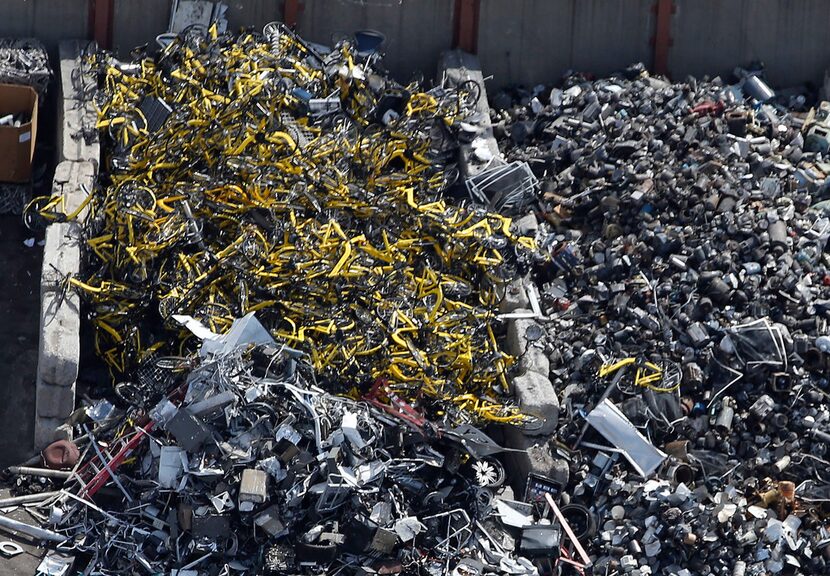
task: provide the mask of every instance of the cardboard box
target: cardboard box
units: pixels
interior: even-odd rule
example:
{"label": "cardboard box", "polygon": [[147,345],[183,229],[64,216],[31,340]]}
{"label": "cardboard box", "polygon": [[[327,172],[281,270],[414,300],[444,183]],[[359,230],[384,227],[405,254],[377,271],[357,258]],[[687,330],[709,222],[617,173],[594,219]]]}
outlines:
{"label": "cardboard box", "polygon": [[30,181],[32,170],[32,162],[35,149],[38,115],[38,96],[34,89],[28,86],[4,84],[0,84],[0,118],[10,114],[16,115],[22,114],[31,120],[18,127],[10,126],[0,126],[0,181],[20,183]]}

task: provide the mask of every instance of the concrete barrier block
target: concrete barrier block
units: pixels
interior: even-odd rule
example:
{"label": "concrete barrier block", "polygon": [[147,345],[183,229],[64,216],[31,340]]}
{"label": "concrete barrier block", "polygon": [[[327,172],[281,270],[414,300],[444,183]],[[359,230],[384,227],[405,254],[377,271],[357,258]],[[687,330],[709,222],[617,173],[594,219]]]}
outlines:
{"label": "concrete barrier block", "polygon": [[67,223],[54,223],[46,228],[41,279],[42,295],[44,290],[52,290],[65,279],[67,275],[76,274],[80,267],[80,249],[79,228],[77,223],[65,222]]}
{"label": "concrete barrier block", "polygon": [[76,389],[74,381],[70,386],[51,385],[38,380],[36,391],[36,413],[38,418],[59,419],[64,420],[71,414],[74,409],[75,403],[75,393]]}
{"label": "concrete barrier block", "polygon": [[[83,210],[74,221],[51,224],[46,231],[41,286],[40,336],[36,396],[35,446],[39,449],[67,434],[62,422],[74,411],[75,391],[80,353],[80,297],[72,290],[65,290],[64,282],[67,276],[79,274],[80,266],[80,252],[82,237],[82,223],[87,213]],[[81,64],[88,41],[68,40],[59,44],[60,103],[58,107],[58,140],[62,162],[56,167],[52,194],[63,195],[65,212],[71,213],[79,207],[94,187],[100,156],[100,149],[95,126],[98,117],[92,102],[96,80],[93,73]]]}
{"label": "concrete barrier block", "polygon": [[512,313],[520,309],[530,309],[530,303],[525,290],[524,280],[521,278],[516,278],[504,286],[501,300],[499,306],[499,313],[506,314]]}
{"label": "concrete barrier block", "polygon": [[550,373],[550,361],[548,357],[541,348],[530,346],[526,351],[519,359],[519,366],[522,373],[535,373],[547,379]]}
{"label": "concrete barrier block", "polygon": [[527,477],[531,472],[545,476],[567,485],[569,474],[569,469],[566,461],[556,457],[551,441],[526,436],[520,429],[508,426],[505,430],[505,442],[508,447],[521,451],[508,453],[506,457],[507,465],[518,473],[512,474],[514,493],[520,497],[524,494]]}
{"label": "concrete barrier block", "polygon": [[70,40],[59,43],[59,83],[61,102],[59,107],[58,142],[61,160],[100,162],[100,148],[96,129],[97,115],[92,99],[97,87],[97,80],[91,67],[84,65],[85,52],[89,42],[84,40]]}
{"label": "concrete barrier block", "polygon": [[514,378],[512,382],[514,397],[520,408],[530,414],[543,418],[544,424],[540,429],[527,433],[536,436],[551,435],[557,426],[560,405],[554,387],[547,377],[534,372],[527,372]]}
{"label": "concrete barrier block", "polygon": [[80,354],[80,300],[76,294],[68,292],[64,295],[59,287],[53,290],[42,288],[41,301],[40,334],[38,365],[38,380],[50,385],[66,387],[73,386],[77,379]]}
{"label": "concrete barrier block", "polygon": [[[63,195],[66,213],[71,213],[79,207],[93,188],[97,174],[97,164],[90,161],[64,161],[57,165],[53,182],[53,195]],[[77,220],[82,223],[88,211],[84,210],[79,216]],[[80,228],[73,232],[80,233]]]}
{"label": "concrete barrier block", "polygon": [[487,169],[504,162],[501,156],[496,139],[494,138],[490,121],[490,109],[480,65],[478,58],[471,54],[458,50],[443,52],[439,58],[438,79],[444,78],[448,86],[456,86],[471,79],[481,87],[481,93],[476,110],[481,118],[480,125],[482,131],[478,137],[483,139],[496,164],[479,162],[474,157],[471,144],[463,144],[460,149],[460,165],[462,175],[466,178],[474,176]]}
{"label": "concrete barrier block", "polygon": [[36,450],[40,450],[44,448],[54,441],[60,439],[61,435],[58,431],[64,421],[59,418],[48,418],[36,417],[35,422],[34,444]]}
{"label": "concrete barrier block", "polygon": [[58,143],[60,147],[62,160],[79,162],[88,161],[98,162],[100,157],[100,147],[95,129],[94,129],[97,119],[91,104],[76,100],[65,102],[61,132]]}
{"label": "concrete barrier block", "polygon": [[93,68],[83,65],[83,60],[89,41],[78,39],[60,41],[58,48],[59,64],[58,72],[62,99],[74,99],[79,100],[84,98],[84,86],[96,86]]}
{"label": "concrete barrier block", "polygon": [[[542,340],[545,336],[546,332],[537,321],[531,318],[515,318],[509,320],[507,330],[505,346],[508,353],[517,357],[527,352],[529,348],[538,347],[533,344]],[[529,310],[520,308],[513,311],[517,313],[532,312]]]}

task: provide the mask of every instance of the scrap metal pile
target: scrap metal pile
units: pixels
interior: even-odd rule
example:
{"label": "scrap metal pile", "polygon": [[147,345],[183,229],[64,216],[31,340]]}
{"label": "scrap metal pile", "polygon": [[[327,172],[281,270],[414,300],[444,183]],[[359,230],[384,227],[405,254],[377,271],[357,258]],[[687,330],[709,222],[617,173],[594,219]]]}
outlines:
{"label": "scrap metal pile", "polygon": [[478,209],[451,206],[440,198],[457,177],[454,161],[459,128],[479,97],[474,89],[402,87],[378,72],[375,55],[361,55],[346,41],[322,55],[283,26],[268,25],[263,36],[183,32],[156,57],[129,64],[103,59],[99,126],[109,137],[104,181],[86,203],[87,277],[69,280],[88,302],[97,350],[119,381],[132,376],[134,369],[160,354],[179,354],[194,342],[182,325],[196,320],[215,332],[225,332],[233,320],[253,311],[274,335],[309,354],[321,385],[328,391],[366,390],[377,378],[387,378],[394,389],[413,402],[427,396],[447,409],[522,421],[521,413],[499,404],[507,391],[505,372],[512,359],[501,352],[492,329],[498,286],[532,258],[533,241],[513,235],[510,219]]}
{"label": "scrap metal pile", "polygon": [[512,359],[500,349],[496,335],[499,288],[534,258],[534,241],[514,235],[509,218],[442,200],[453,182],[460,127],[479,99],[476,87],[400,87],[378,71],[375,54],[360,54],[346,41],[323,55],[283,26],[268,25],[263,36],[186,30],[154,57],[127,64],[100,55],[100,128],[107,138],[100,184],[74,214],[60,214],[54,198],[32,203],[30,218],[73,218],[84,213],[85,276],[67,278],[64,286],[82,294],[100,357],[112,371],[115,393],[76,412],[68,423],[74,438],[48,447],[41,462],[48,470],[16,469],[19,474],[57,478],[55,490],[28,496],[29,483],[19,483],[26,503],[43,510],[44,529],[16,528],[57,545],[41,567],[73,565],[89,574],[410,574],[539,573],[530,557],[549,565],[561,555],[582,566],[589,558],[570,559],[571,550],[556,503],[540,494],[535,506],[496,495],[505,482],[506,470],[496,455],[507,451],[475,425],[503,422],[531,428],[541,420],[511,405],[506,375]]}
{"label": "scrap metal pile", "polygon": [[52,73],[47,50],[40,41],[32,38],[26,39],[0,38],[0,83],[28,85],[35,89],[41,99],[45,96]]}
{"label": "scrap metal pile", "polygon": [[[33,39],[0,38],[0,84],[17,84],[31,86],[39,95],[41,105],[45,100],[45,96],[52,74],[47,51],[40,41]],[[21,214],[32,194],[32,185],[6,182],[0,182],[0,214]],[[0,119],[0,125],[11,125],[15,119],[10,116]]]}
{"label": "scrap metal pile", "polygon": [[830,267],[825,245],[830,234],[827,102],[809,107],[806,90],[775,94],[757,72],[740,71],[734,82],[693,80],[672,84],[637,67],[599,81],[570,75],[561,87],[495,94],[494,131],[508,160],[527,162],[544,187],[534,212],[519,221],[554,262],[524,279],[538,288],[541,311],[527,337],[529,349],[545,355],[561,407],[555,454],[569,460],[571,476],[565,492],[589,508],[594,522],[589,549],[596,559],[595,569],[638,574],[826,574],[830,557],[827,500],[830,490],[827,476],[830,406],[828,391]]}
{"label": "scrap metal pile", "polygon": [[[93,573],[466,574],[809,574],[830,573],[830,479],[825,479],[830,441],[830,262],[825,252],[830,232],[830,103],[810,106],[802,91],[774,94],[757,71],[738,70],[736,80],[668,82],[635,66],[604,80],[569,75],[561,88],[496,93],[491,120],[507,163],[494,156],[470,122],[479,95],[472,85],[428,90],[395,84],[379,71],[376,54],[341,43],[325,54],[282,27],[268,26],[263,37],[185,31],[157,56],[129,64],[102,59],[101,128],[109,137],[105,178],[86,203],[87,277],[67,279],[86,299],[98,351],[117,380],[118,408],[101,399],[73,416],[76,444],[81,454],[44,465],[71,469],[53,494],[29,496],[44,511],[45,537]],[[491,163],[458,187],[453,162],[459,144],[472,140],[472,156]],[[532,415],[506,400],[511,364],[519,398],[542,405],[549,388],[552,409]],[[519,450],[504,448],[484,432],[485,424],[516,424],[535,437],[505,435]],[[523,351],[517,362],[500,350],[501,319],[508,321],[508,347]],[[473,206],[445,201],[465,189]],[[523,289],[501,291],[506,280]]]}
{"label": "scrap metal pile", "polygon": [[49,512],[44,528],[21,530],[53,543],[56,549],[46,560],[68,563],[87,574],[409,574],[539,574],[527,557],[558,555],[562,529],[540,518],[549,505],[542,501],[536,507],[495,497],[505,474],[492,455],[503,449],[473,427],[446,429],[412,427],[411,408],[399,403],[394,407],[375,400],[359,402],[327,393],[313,384],[314,371],[300,353],[272,339],[252,315],[237,322],[225,337],[204,342],[200,358],[164,360],[156,368],[170,376],[173,390],[142,417],[135,409],[125,413],[104,400],[87,407],[82,416],[83,435],[72,444],[59,442],[44,452],[53,467],[75,467],[55,489],[23,498]]}

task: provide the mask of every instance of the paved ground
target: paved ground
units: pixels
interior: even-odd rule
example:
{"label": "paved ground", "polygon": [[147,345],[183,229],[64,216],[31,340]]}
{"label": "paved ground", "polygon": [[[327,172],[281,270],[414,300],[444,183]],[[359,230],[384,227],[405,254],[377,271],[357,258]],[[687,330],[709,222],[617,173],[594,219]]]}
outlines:
{"label": "paved ground", "polygon": [[33,429],[35,406],[35,377],[38,351],[40,273],[43,249],[37,243],[36,237],[34,247],[28,248],[23,242],[35,236],[23,226],[20,216],[1,216],[0,221],[0,306],[0,373],[3,381],[0,387],[0,469],[27,459],[32,455]]}
{"label": "paved ground", "polygon": [[[19,463],[33,455],[33,429],[35,409],[35,376],[37,363],[40,271],[42,258],[42,249],[36,241],[32,249],[24,245],[24,240],[34,237],[22,224],[20,217],[0,215],[0,338],[0,418],[0,468]],[[43,552],[24,537],[14,536],[1,532],[0,540],[10,540],[24,547],[25,553],[10,559],[0,558],[0,576],[28,576],[34,574]],[[8,515],[20,521],[33,522],[24,511],[18,510]],[[8,491],[2,490],[0,498],[8,496]]]}
{"label": "paved ground", "polygon": [[[39,330],[40,278],[42,259],[42,232],[33,233],[24,226],[20,216],[2,215],[0,219],[0,469],[25,461],[34,454],[35,383],[38,353]],[[55,165],[55,131],[56,90],[51,89],[41,110],[34,167],[39,179],[34,194],[39,195],[49,194]],[[32,576],[44,552],[26,536],[0,531],[0,541],[12,541],[22,546],[26,552],[11,559],[0,556],[0,576]],[[8,513],[9,517],[28,523],[35,522],[21,507]],[[9,497],[8,490],[1,489],[0,498]],[[30,248],[23,243],[33,238],[35,244]]]}
{"label": "paved ground", "polygon": [[[24,535],[15,535],[8,537],[5,533],[0,536],[1,541],[9,540],[23,547],[24,553],[10,559],[0,558],[0,576],[30,576],[34,575],[44,553],[31,538]],[[36,520],[27,513],[23,507],[18,507],[6,515],[11,518],[25,523],[36,524]],[[6,498],[10,496],[8,490],[0,490],[0,498]]]}

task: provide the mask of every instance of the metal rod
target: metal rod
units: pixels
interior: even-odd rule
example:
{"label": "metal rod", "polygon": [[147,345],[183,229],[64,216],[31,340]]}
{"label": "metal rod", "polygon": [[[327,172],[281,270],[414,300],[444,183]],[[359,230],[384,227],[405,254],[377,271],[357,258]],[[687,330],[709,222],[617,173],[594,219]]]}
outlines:
{"label": "metal rod", "polygon": [[550,493],[545,493],[545,498],[568,536],[579,554],[584,563],[588,567],[592,565],[592,561],[578,540],[575,534],[553,499]]}
{"label": "metal rod", "polygon": [[0,499],[0,508],[15,506],[21,504],[44,501],[59,495],[60,491],[52,491],[50,492],[46,492],[35,494],[31,494],[8,498],[4,499]]}
{"label": "metal rod", "polygon": [[64,542],[67,538],[66,536],[12,519],[4,516],[0,516],[0,527],[17,532],[26,534],[39,539],[54,542]]}
{"label": "metal rod", "polygon": [[49,469],[20,466],[11,466],[7,470],[13,474],[22,475],[28,475],[48,478],[67,479],[72,475],[72,471],[53,470]]}

